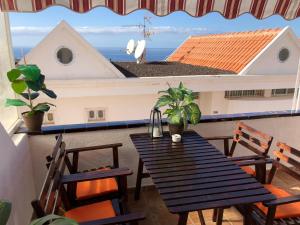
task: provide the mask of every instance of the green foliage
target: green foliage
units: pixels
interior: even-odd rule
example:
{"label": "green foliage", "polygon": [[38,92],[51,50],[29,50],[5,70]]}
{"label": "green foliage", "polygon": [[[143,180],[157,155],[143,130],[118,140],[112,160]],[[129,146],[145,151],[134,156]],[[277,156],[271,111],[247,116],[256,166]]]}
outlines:
{"label": "green foliage", "polygon": [[0,201],[0,225],[6,225],[7,222],[9,218],[11,211],[11,203],[3,201]]}
{"label": "green foliage", "polygon": [[160,91],[163,95],[159,97],[158,101],[157,101],[155,106],[159,108],[163,107],[168,106],[169,108],[165,110],[164,115],[168,115],[167,116],[169,120],[169,123],[174,124],[178,124],[183,123],[186,129],[188,120],[193,124],[199,123],[201,116],[201,112],[198,106],[194,101],[195,99],[192,91],[184,87],[181,81],[177,88],[170,87],[165,91]]}
{"label": "green foliage", "polygon": [[27,106],[30,108],[29,115],[33,115],[36,112],[47,112],[50,108],[50,107],[55,105],[46,102],[44,103],[40,103],[34,106],[33,104],[33,100],[39,97],[41,92],[42,92],[51,98],[57,98],[56,94],[51,90],[47,89],[47,88],[44,82],[45,80],[45,76],[41,74],[40,69],[35,65],[23,65],[11,70],[7,74],[8,79],[11,83],[11,86],[14,92],[24,98],[26,101],[19,99],[6,99],[6,106],[17,106],[15,107],[23,106]]}
{"label": "green foliage", "polygon": [[75,221],[71,219],[64,217],[52,214],[41,218],[37,219],[33,221],[32,221],[30,225],[77,225],[79,224]]}

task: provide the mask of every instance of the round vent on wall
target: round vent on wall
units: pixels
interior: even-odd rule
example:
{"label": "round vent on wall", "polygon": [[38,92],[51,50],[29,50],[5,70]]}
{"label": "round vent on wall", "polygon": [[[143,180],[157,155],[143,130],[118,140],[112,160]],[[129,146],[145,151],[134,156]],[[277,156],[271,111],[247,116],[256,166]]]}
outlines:
{"label": "round vent on wall", "polygon": [[280,62],[284,62],[289,58],[290,52],[287,48],[282,48],[279,52],[278,57],[280,61]]}
{"label": "round vent on wall", "polygon": [[63,47],[58,50],[56,55],[59,62],[66,65],[67,64],[71,63],[73,59],[73,55],[72,51],[69,48]]}

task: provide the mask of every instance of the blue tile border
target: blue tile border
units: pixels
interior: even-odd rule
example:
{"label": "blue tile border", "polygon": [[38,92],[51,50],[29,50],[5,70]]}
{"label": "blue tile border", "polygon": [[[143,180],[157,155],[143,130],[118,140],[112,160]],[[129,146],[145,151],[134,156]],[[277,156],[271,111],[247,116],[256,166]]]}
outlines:
{"label": "blue tile border", "polygon": [[[149,121],[148,119],[144,119],[140,120],[121,121],[111,122],[87,123],[80,124],[60,125],[48,126],[42,127],[42,132],[34,133],[29,132],[25,127],[20,127],[16,133],[26,133],[30,135],[42,135],[62,133],[70,133],[79,132],[92,131],[112,129],[124,129],[131,128],[144,127],[148,125]],[[284,111],[276,111],[262,112],[240,113],[235,114],[213,115],[205,115],[201,117],[201,123],[221,122],[228,121],[247,120],[268,118],[285,117],[300,116],[300,111],[296,111],[286,110]],[[167,123],[166,119],[164,119],[162,124],[166,125]]]}

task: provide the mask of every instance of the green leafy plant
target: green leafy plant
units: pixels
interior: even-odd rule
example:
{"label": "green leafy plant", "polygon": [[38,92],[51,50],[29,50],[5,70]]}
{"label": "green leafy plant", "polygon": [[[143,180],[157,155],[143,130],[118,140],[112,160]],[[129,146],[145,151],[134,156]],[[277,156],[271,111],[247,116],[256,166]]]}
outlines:
{"label": "green leafy plant", "polygon": [[164,111],[163,115],[167,115],[170,124],[182,124],[183,122],[185,129],[189,120],[193,124],[199,123],[201,115],[201,112],[197,104],[194,102],[195,98],[192,90],[187,89],[180,81],[179,87],[175,88],[170,87],[165,91],[161,91],[158,93],[164,93],[159,98],[155,106],[159,108],[166,106],[170,107]]}
{"label": "green leafy plant", "polygon": [[11,203],[4,201],[0,201],[0,225],[6,225],[7,222],[9,218],[11,211]]}
{"label": "green leafy plant", "polygon": [[35,220],[30,223],[30,225],[64,225],[77,225],[79,224],[75,221],[71,219],[64,217],[52,214]]}
{"label": "green leafy plant", "polygon": [[47,89],[47,88],[44,82],[45,80],[45,76],[41,74],[40,69],[35,65],[23,65],[11,70],[7,74],[8,79],[11,83],[11,86],[14,92],[26,100],[16,99],[6,99],[6,106],[15,106],[17,107],[22,106],[26,106],[31,110],[27,111],[29,116],[34,114],[37,112],[47,112],[53,104],[47,102],[39,103],[35,105],[33,104],[33,100],[40,96],[40,92],[42,92],[51,98],[57,98],[56,94],[51,90]]}

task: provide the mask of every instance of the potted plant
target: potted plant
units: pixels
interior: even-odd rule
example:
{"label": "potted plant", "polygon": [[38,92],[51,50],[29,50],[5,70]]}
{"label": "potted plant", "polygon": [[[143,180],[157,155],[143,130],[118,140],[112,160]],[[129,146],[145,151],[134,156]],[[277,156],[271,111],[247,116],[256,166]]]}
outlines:
{"label": "potted plant", "polygon": [[18,107],[23,106],[27,106],[29,109],[29,111],[23,112],[22,115],[26,126],[30,132],[40,132],[44,116],[44,112],[47,112],[53,104],[47,102],[39,103],[35,105],[33,104],[33,100],[39,97],[41,91],[42,92],[51,98],[57,98],[56,94],[51,90],[47,89],[47,88],[44,82],[45,80],[45,76],[41,74],[40,69],[35,65],[23,65],[11,70],[7,74],[8,79],[11,83],[11,86],[14,92],[21,97],[25,99],[25,101],[18,99],[6,99],[6,106],[14,106]]}
{"label": "potted plant", "polygon": [[185,129],[187,128],[188,122],[195,125],[200,122],[201,112],[197,104],[194,102],[195,98],[192,90],[187,89],[180,81],[179,87],[175,88],[170,87],[165,91],[161,91],[158,93],[164,93],[159,98],[155,106],[159,108],[167,106],[169,107],[162,114],[167,115],[169,126],[169,130],[171,134],[182,134]]}
{"label": "potted plant", "polygon": [[79,224],[75,221],[71,219],[65,217],[52,214],[51,214],[35,220],[30,223],[30,225],[77,225]]}
{"label": "potted plant", "polygon": [[0,225],[6,225],[7,222],[9,218],[11,211],[11,203],[4,201],[0,201]]}

